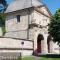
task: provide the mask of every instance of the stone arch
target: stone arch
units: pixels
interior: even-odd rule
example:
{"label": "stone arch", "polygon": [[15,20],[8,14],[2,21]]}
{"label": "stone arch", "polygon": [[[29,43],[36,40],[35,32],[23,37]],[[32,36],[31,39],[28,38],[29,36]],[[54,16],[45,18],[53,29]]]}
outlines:
{"label": "stone arch", "polygon": [[43,52],[40,50],[42,50],[42,46],[40,45],[42,45],[41,41],[45,39],[44,38],[42,34],[38,34],[37,41],[37,52],[39,53]]}

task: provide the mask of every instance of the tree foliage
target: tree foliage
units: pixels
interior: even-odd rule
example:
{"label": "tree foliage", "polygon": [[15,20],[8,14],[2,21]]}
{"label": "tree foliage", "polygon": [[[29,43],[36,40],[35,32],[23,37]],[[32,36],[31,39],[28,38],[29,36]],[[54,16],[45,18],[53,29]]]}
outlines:
{"label": "tree foliage", "polygon": [[0,13],[5,11],[8,5],[6,1],[7,0],[0,0]]}
{"label": "tree foliage", "polygon": [[5,16],[1,14],[0,17],[0,25],[3,25],[4,27],[5,23]]}
{"label": "tree foliage", "polygon": [[51,17],[51,20],[49,26],[49,30],[48,28],[49,34],[53,37],[53,41],[56,42],[60,43],[60,9],[58,9],[55,14]]}
{"label": "tree foliage", "polygon": [[4,35],[5,31],[5,19],[4,12],[6,9],[8,4],[7,4],[6,0],[0,0],[0,29],[1,27]]}

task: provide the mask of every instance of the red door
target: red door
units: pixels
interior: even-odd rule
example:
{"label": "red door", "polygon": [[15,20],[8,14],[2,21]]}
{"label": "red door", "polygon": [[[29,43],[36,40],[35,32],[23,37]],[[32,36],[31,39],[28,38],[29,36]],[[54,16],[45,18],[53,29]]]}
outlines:
{"label": "red door", "polygon": [[40,53],[41,53],[41,41],[45,39],[44,38],[42,34],[39,34],[37,38],[37,52]]}
{"label": "red door", "polygon": [[40,53],[41,53],[41,42],[40,40],[37,44],[37,52]]}

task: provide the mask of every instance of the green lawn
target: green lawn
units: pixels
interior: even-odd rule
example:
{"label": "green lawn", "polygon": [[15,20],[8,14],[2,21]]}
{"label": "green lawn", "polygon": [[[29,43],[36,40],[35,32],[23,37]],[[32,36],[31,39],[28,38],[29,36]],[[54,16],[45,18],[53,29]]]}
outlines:
{"label": "green lawn", "polygon": [[60,58],[51,58],[41,57],[41,59],[39,60],[60,60]]}
{"label": "green lawn", "polygon": [[[26,57],[23,57],[22,60],[34,60],[34,57],[30,56]],[[20,60],[21,60],[21,58],[17,59]]]}
{"label": "green lawn", "polygon": [[[40,57],[39,60],[60,60],[60,58],[52,58]],[[31,56],[29,57],[23,57],[23,59],[22,60],[35,60],[35,57]],[[21,60],[20,58],[17,60]]]}

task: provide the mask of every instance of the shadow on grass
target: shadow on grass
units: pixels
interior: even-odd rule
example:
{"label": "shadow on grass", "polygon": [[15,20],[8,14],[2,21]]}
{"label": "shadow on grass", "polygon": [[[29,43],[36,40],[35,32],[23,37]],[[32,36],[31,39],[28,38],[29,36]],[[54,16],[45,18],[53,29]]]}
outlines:
{"label": "shadow on grass", "polygon": [[60,58],[60,54],[48,54],[44,55],[40,55],[40,57],[52,58]]}

